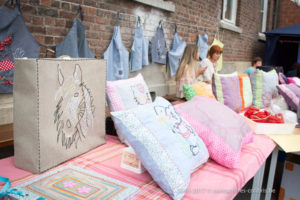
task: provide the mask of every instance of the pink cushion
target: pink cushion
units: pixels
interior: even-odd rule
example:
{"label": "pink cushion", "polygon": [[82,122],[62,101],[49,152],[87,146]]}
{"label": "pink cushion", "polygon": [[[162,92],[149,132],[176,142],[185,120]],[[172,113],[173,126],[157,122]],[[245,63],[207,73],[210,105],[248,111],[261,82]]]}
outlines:
{"label": "pink cushion", "polygon": [[298,86],[300,86],[300,79],[297,77],[290,77],[288,78],[287,79],[287,83],[290,84],[294,84]]}
{"label": "pink cushion", "polygon": [[223,166],[230,168],[235,168],[239,167],[240,159],[240,154],[242,145],[253,141],[253,134],[250,127],[247,124],[242,117],[226,106],[210,98],[197,96],[192,99],[192,100],[175,106],[176,110],[188,121],[203,141],[207,147],[211,158]]}

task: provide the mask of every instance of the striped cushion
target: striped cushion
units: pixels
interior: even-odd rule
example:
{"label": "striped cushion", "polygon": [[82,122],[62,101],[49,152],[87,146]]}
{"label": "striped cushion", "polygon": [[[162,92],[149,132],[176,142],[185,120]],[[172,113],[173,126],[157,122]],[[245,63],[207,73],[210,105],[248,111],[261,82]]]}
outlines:
{"label": "striped cushion", "polygon": [[252,97],[253,99],[251,84],[249,76],[246,74],[241,74],[237,77],[239,77],[240,95],[241,94],[242,105],[241,109],[243,110],[248,107],[252,105]]}

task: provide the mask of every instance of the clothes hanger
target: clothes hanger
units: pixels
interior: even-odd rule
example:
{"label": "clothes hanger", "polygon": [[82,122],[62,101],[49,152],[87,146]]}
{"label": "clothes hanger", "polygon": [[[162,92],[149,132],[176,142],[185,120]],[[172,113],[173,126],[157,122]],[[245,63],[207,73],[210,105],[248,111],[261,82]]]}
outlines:
{"label": "clothes hanger", "polygon": [[79,4],[77,11],[77,13],[76,17],[80,16],[80,20],[83,21],[84,19],[82,8],[83,7]]}
{"label": "clothes hanger", "polygon": [[[20,3],[20,0],[16,0],[15,5],[18,9],[21,13]],[[14,6],[14,0],[10,0],[6,0],[5,5],[6,6],[8,6],[9,1],[10,1],[10,5],[13,6]]]}
{"label": "clothes hanger", "polygon": [[120,14],[119,10],[117,13],[116,19],[115,26],[119,26]]}

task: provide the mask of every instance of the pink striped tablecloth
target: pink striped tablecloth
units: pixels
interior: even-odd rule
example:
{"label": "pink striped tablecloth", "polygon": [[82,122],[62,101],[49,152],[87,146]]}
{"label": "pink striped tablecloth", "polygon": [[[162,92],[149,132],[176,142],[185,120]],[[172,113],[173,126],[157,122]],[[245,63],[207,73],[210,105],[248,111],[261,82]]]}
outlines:
{"label": "pink striped tablecloth", "polygon": [[[265,135],[254,135],[254,142],[243,147],[241,157],[241,164],[239,169],[229,169],[221,166],[211,160],[210,160],[192,174],[189,186],[183,199],[205,199],[224,200],[233,199],[239,191],[255,174],[263,163],[271,153],[275,147],[275,143]],[[131,199],[137,200],[142,199],[170,199],[170,197],[159,188],[148,173],[138,174],[131,172],[120,167],[122,151],[125,147],[125,145],[121,144],[117,138],[112,136],[107,136],[107,143],[89,152],[71,160],[61,165],[72,164],[88,170],[91,170],[116,179],[139,187],[140,191]],[[23,170],[16,168],[13,163],[13,156],[5,159],[0,160],[0,176],[8,177],[14,186],[29,180],[37,176]],[[2,183],[0,183],[0,189]]]}

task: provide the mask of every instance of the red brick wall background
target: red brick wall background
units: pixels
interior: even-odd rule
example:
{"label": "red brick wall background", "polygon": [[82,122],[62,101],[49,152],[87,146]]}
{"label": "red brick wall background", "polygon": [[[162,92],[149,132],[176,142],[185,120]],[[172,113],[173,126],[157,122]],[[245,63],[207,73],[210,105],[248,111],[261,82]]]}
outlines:
{"label": "red brick wall background", "polygon": [[[114,23],[115,23],[116,11],[120,11],[121,15],[121,19],[120,23],[123,42],[129,51],[132,44],[134,29],[136,22],[136,17],[134,16],[137,12],[149,14],[149,18],[145,19],[148,25],[144,27],[144,33],[149,40],[153,35],[158,24],[155,20],[151,21],[154,16],[164,19],[165,36],[169,47],[172,41],[174,33],[174,22],[178,23],[178,33],[183,39],[189,43],[196,43],[198,33],[203,34],[204,28],[208,28],[209,42],[212,42],[215,34],[218,29],[222,11],[222,1],[218,0],[212,0],[208,1],[204,0],[173,0],[176,11],[172,13],[129,0],[66,0],[62,1],[54,0],[21,0],[21,8],[26,23],[31,33],[40,44],[47,46],[54,46],[60,42],[68,32],[76,15],[78,4],[82,5],[84,13],[84,19],[83,23],[86,27],[86,36],[91,49],[97,57],[101,57],[105,50],[108,46],[112,36]],[[260,23],[260,0],[239,0],[238,5],[237,24],[243,31],[241,34],[220,28],[220,38],[225,45],[223,57],[224,61],[250,61],[252,57],[258,55],[263,56],[265,43],[258,40],[258,35]],[[40,56],[45,58],[45,47],[42,47]],[[6,0],[0,0],[1,6]],[[53,57],[53,54],[48,53],[48,57]],[[181,24],[190,24],[191,26],[179,25]],[[196,25],[200,27],[197,31]]]}
{"label": "red brick wall background", "polygon": [[292,25],[300,23],[300,7],[295,3],[290,0],[282,0],[280,1],[279,10],[279,14],[278,23],[277,27],[283,27]]}

